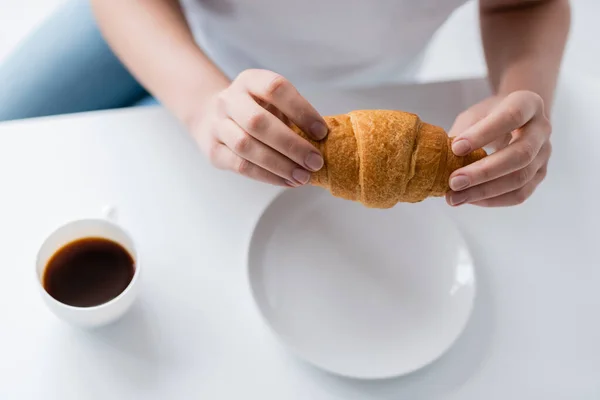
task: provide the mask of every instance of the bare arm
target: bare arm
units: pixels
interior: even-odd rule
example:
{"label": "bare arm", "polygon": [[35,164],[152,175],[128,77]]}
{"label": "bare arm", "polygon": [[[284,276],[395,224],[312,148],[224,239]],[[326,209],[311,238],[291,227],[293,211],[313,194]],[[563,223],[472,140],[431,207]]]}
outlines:
{"label": "bare arm", "polygon": [[457,118],[452,130],[457,135],[451,148],[456,155],[464,155],[475,149],[487,146],[495,150],[492,154],[482,160],[455,171],[450,178],[451,192],[446,196],[450,205],[470,204],[486,207],[514,206],[527,200],[545,178],[552,150],[550,139],[552,129],[548,116],[552,107],[555,89],[570,26],[570,5],[568,0],[479,0],[482,38],[491,83],[496,95],[470,107]]}
{"label": "bare arm", "polygon": [[519,90],[528,90],[539,94],[544,101],[547,114],[552,106],[555,87],[570,26],[570,5],[568,0],[480,0],[481,28],[485,54],[491,82],[496,92],[502,95]]}
{"label": "bare arm", "polygon": [[[308,183],[310,172],[323,167],[323,160],[317,149],[290,129],[276,114],[281,114],[318,140],[328,134],[325,122],[319,114],[285,78],[271,71],[259,70],[246,70],[231,82],[208,58],[195,43],[178,0],[90,0],[103,35],[115,53],[138,80],[184,123],[200,148],[217,168],[231,170],[247,177],[272,184],[294,187]],[[274,109],[278,113],[271,113],[267,109]]]}
{"label": "bare arm", "polygon": [[104,37],[116,54],[138,80],[187,126],[191,125],[197,108],[202,106],[211,96],[227,87],[230,82],[222,72],[214,65],[195,43],[179,4],[178,0],[92,0],[93,9]]}

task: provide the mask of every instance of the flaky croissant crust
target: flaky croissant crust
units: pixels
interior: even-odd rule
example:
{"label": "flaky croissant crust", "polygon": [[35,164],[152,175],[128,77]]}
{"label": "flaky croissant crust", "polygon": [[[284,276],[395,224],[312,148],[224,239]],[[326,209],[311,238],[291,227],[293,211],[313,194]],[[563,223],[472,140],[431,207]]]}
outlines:
{"label": "flaky croissant crust", "polygon": [[328,189],[334,196],[360,202],[370,208],[390,208],[400,202],[419,202],[429,197],[443,196],[450,189],[448,183],[449,177],[455,170],[485,157],[486,153],[481,148],[463,157],[454,155],[450,148],[453,139],[440,127],[423,122],[417,115],[403,111],[385,110],[356,110],[346,114],[324,117],[329,129],[329,135],[322,141],[313,141],[296,126],[291,126],[295,132],[311,142],[323,155],[326,164],[321,170],[312,174],[310,184]]}

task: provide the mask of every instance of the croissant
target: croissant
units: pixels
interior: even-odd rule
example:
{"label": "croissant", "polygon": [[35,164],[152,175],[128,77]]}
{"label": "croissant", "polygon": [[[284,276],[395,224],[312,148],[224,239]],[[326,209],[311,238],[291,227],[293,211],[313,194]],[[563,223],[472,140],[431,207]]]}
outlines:
{"label": "croissant", "polygon": [[487,155],[483,149],[478,149],[463,157],[454,155],[450,148],[452,140],[442,128],[421,121],[417,115],[402,111],[380,110],[356,110],[346,114],[324,117],[329,129],[328,137],[320,141],[311,140],[298,126],[292,125],[292,129],[321,151],[325,162],[323,168],[312,175],[309,183],[329,190],[333,196],[359,202],[370,208],[391,208],[400,202],[415,203],[430,197],[440,197],[450,190],[448,182],[450,174],[457,169],[481,159]]}

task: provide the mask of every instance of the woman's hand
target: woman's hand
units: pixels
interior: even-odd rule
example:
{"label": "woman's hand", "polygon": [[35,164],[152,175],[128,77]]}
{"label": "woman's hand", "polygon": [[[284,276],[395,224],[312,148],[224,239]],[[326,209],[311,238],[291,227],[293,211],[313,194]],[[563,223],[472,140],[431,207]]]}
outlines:
{"label": "woman's hand", "polygon": [[316,171],[322,168],[324,161],[317,149],[290,129],[286,122],[290,121],[317,140],[323,139],[327,134],[327,127],[323,119],[307,100],[303,98],[291,83],[281,76],[273,72],[264,70],[245,70],[233,81],[230,86],[212,98],[197,120],[197,125],[192,127],[192,132],[203,151],[215,167],[232,171],[253,179],[277,185],[294,187],[305,184],[309,181],[311,171]]}
{"label": "woman's hand", "polygon": [[546,175],[548,161],[551,154],[550,136],[551,132],[551,125],[544,112],[544,104],[541,96],[529,91],[516,91],[502,98],[492,97],[468,109],[459,116],[450,132],[452,136],[456,135],[452,148],[453,152],[460,156],[465,155],[475,149],[484,147],[493,149],[493,154],[479,161],[455,171],[450,177],[449,183],[451,190],[446,197],[448,204],[455,206],[467,203],[487,207],[510,206],[522,203],[529,198]]}

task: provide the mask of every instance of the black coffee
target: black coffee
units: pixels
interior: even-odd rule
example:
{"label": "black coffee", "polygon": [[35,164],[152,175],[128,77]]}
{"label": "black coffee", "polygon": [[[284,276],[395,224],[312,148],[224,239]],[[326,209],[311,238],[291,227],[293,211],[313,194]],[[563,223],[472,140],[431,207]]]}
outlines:
{"label": "black coffee", "polygon": [[116,242],[107,239],[94,237],[81,239],[68,243],[54,254],[47,264],[43,276],[43,287],[53,298],[65,304],[78,307],[91,307],[105,303],[113,299],[123,292],[132,280],[135,272],[135,263],[133,258],[126,249]]}

